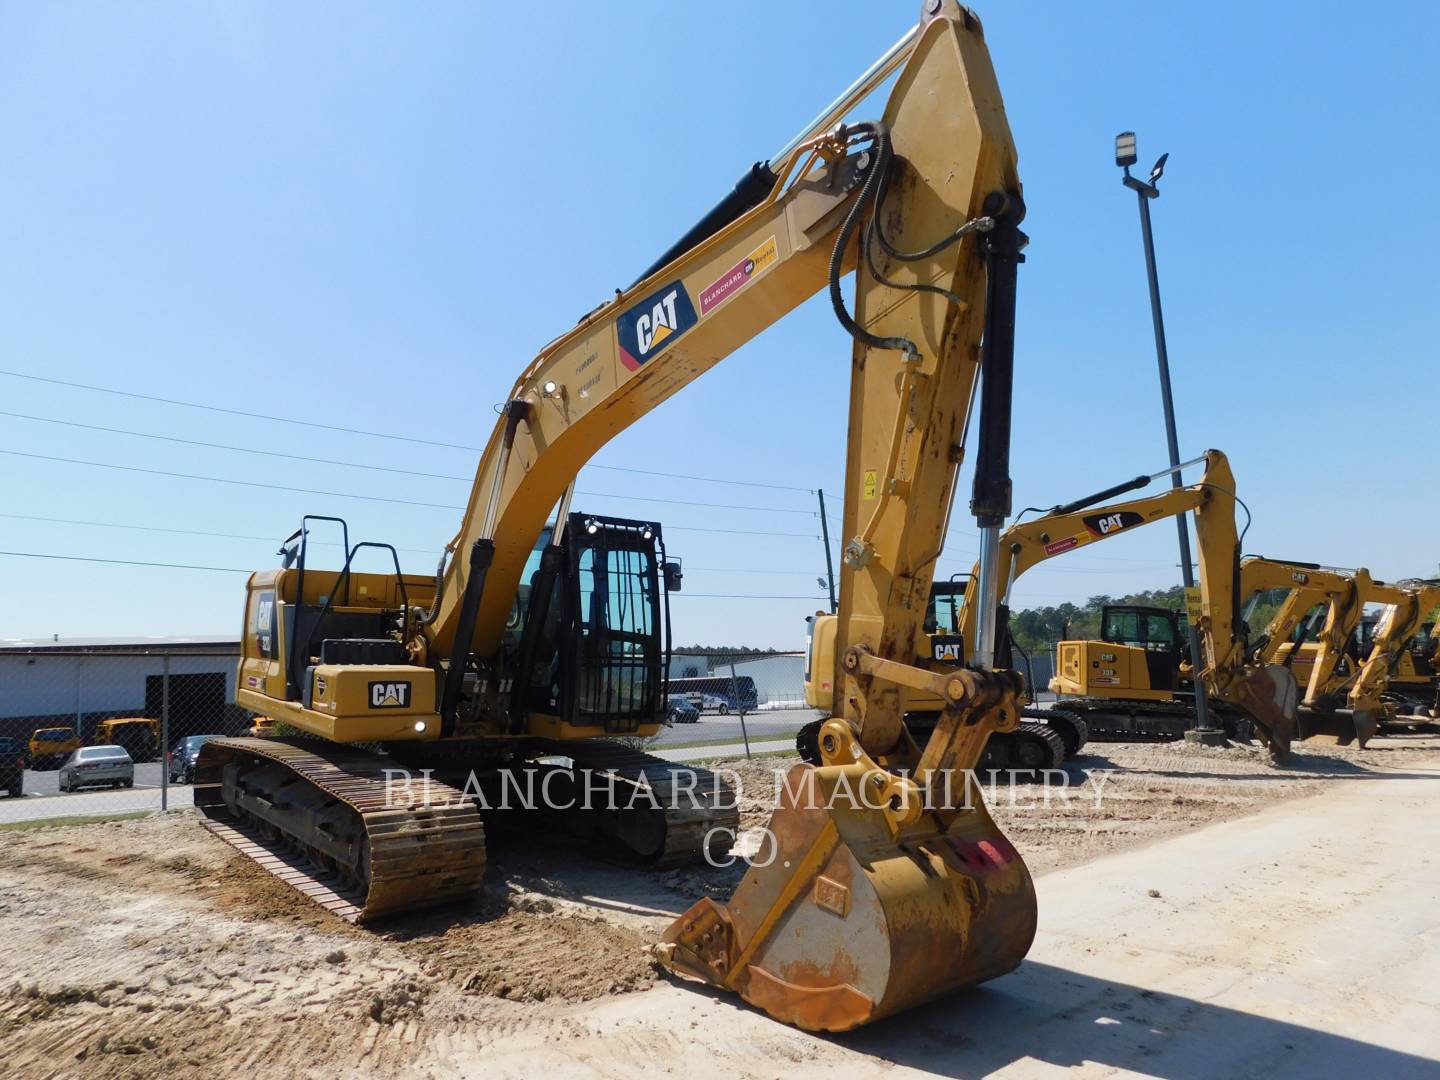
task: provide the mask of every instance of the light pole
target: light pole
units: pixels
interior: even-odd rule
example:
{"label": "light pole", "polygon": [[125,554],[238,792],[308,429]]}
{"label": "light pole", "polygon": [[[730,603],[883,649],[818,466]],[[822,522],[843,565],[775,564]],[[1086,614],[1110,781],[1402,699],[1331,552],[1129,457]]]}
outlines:
{"label": "light pole", "polygon": [[[1183,485],[1179,469],[1180,461],[1169,366],[1157,274],[1149,205],[1159,195],[1158,182],[1163,174],[1168,152],[1159,157],[1145,182],[1131,175],[1130,168],[1137,160],[1137,145],[1135,132],[1123,132],[1115,138],[1115,163],[1124,170],[1123,185],[1137,192],[1167,440],[1172,487],[1179,488]],[[1189,643],[1195,699],[1195,723],[1186,736],[1187,740],[1211,744],[1225,744],[1224,731],[1211,725],[1207,697],[1201,673],[1204,668],[1204,657],[1198,628],[1191,624]],[[1190,548],[1188,514],[1176,516],[1182,573],[1187,596],[1187,607],[1195,585]]]}

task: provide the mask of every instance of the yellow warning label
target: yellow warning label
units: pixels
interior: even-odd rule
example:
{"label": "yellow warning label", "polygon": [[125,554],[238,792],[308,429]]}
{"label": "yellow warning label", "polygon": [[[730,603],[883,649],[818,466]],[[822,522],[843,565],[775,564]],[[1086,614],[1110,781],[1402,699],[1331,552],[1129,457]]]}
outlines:
{"label": "yellow warning label", "polygon": [[1202,604],[1201,591],[1198,586],[1190,586],[1185,588],[1187,611],[1192,621],[1198,620],[1202,614]]}
{"label": "yellow warning label", "polygon": [[876,498],[878,483],[878,477],[877,470],[865,470],[863,477],[863,482],[862,495],[864,500],[872,500]]}

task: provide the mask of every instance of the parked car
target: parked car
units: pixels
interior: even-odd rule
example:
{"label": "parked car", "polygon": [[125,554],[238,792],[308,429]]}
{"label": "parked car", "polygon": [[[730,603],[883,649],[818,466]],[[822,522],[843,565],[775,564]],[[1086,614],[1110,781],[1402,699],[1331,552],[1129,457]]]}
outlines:
{"label": "parked car", "polygon": [[36,770],[55,769],[75,750],[79,748],[82,744],[75,729],[68,727],[54,727],[34,730],[28,744],[31,768]]}
{"label": "parked car", "polygon": [[679,723],[697,723],[700,718],[700,710],[683,695],[672,695],[668,699],[667,723],[671,725]]}
{"label": "parked car", "polygon": [[166,764],[169,783],[193,783],[194,768],[202,745],[207,741],[221,736],[213,734],[189,736],[177,743],[166,755]]}
{"label": "parked car", "polygon": [[26,749],[17,739],[6,737],[0,737],[0,788],[4,788],[10,797],[20,797],[23,793],[24,772],[26,765]]}
{"label": "parked car", "polygon": [[57,786],[61,792],[70,792],[88,786],[134,787],[134,763],[128,752],[120,745],[101,745],[81,748],[73,752],[60,769],[57,778]]}
{"label": "parked car", "polygon": [[720,715],[728,715],[733,709],[733,699],[727,696],[706,693],[696,694],[692,693],[687,696],[691,703],[701,712],[712,711]]}

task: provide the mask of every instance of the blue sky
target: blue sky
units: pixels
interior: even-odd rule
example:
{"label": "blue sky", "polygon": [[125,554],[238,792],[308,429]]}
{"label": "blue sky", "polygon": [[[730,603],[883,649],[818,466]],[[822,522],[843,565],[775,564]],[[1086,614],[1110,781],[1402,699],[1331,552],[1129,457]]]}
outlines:
{"label": "blue sky", "polygon": [[[918,4],[832,0],[828,5],[625,3],[358,5],[6,5],[0,16],[0,246],[0,369],[463,446],[481,446],[515,373],[539,347],[650,262],[752,162],[778,147],[912,23]],[[1162,466],[1165,454],[1134,199],[1111,161],[1113,134],[1135,128],[1144,167],[1164,149],[1172,154],[1155,215],[1183,455],[1224,448],[1254,515],[1247,551],[1369,568],[1383,578],[1435,571],[1437,514],[1432,487],[1438,212],[1433,200],[1440,88],[1432,57],[1440,16],[1425,4],[1207,5],[999,3],[980,8],[1021,156],[1032,242],[1021,279],[1013,463],[1017,506],[1050,504]],[[766,333],[602,451],[597,464],[777,485],[766,489],[587,469],[583,509],[659,518],[689,573],[674,609],[678,640],[799,647],[824,561],[809,489],[839,490],[849,344],[821,297]],[[0,550],[243,568],[272,565],[275,545],[305,511],[348,516],[354,534],[406,547],[407,570],[428,571],[455,526],[467,483],[212,449],[0,415],[0,450],[440,505],[436,508],[286,492],[0,454]],[[0,557],[6,596],[0,636],[235,632],[243,575]],[[0,375],[0,411],[415,472],[469,477],[474,452],[249,419]],[[1017,607],[1167,585],[1177,579],[1173,529],[1161,526],[1039,569],[1016,586]],[[967,567],[975,547],[973,522],[958,513],[943,571]],[[801,599],[752,600],[701,594],[770,594]]]}

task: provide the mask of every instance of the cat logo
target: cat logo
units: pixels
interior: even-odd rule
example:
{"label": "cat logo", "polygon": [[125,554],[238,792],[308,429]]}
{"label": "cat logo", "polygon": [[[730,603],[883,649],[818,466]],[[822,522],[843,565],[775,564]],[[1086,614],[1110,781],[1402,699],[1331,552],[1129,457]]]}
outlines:
{"label": "cat logo", "polygon": [[1127,528],[1143,523],[1144,519],[1141,514],[1131,511],[1122,511],[1105,514],[1090,515],[1081,519],[1093,537],[1105,537]]}
{"label": "cat logo", "polygon": [[617,318],[616,327],[621,361],[631,371],[637,370],[694,326],[698,320],[693,304],[683,284],[676,281],[637,303]]}
{"label": "cat logo", "polygon": [[938,662],[960,664],[964,662],[964,638],[959,636],[936,635],[931,638],[931,660]]}
{"label": "cat logo", "polygon": [[369,683],[369,700],[372,708],[404,708],[409,706],[411,698],[411,683],[407,681],[378,681]]}

